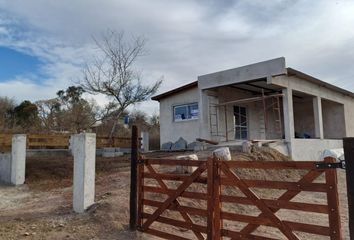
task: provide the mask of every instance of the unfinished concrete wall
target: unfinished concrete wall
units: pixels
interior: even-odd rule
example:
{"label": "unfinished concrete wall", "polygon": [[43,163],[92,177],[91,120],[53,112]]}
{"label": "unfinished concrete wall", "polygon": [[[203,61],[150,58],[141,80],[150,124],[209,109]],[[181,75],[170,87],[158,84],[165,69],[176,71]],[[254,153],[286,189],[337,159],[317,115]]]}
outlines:
{"label": "unfinished concrete wall", "polygon": [[344,108],[343,104],[338,103],[324,99],[322,99],[321,103],[322,107],[323,127],[324,134],[324,138],[331,139],[340,139],[344,136],[346,135],[345,130]]}
{"label": "unfinished concrete wall", "polygon": [[[294,76],[278,76],[271,78],[270,83],[286,88],[290,88],[302,92],[315,96],[318,96],[325,99],[332,101],[337,102],[344,105],[344,115],[345,129],[346,131],[344,137],[349,137],[354,136],[354,121],[349,121],[354,118],[354,98],[345,94],[329,89],[321,85],[316,84]],[[332,121],[336,121],[335,117]]]}
{"label": "unfinished concrete wall", "polygon": [[232,69],[222,71],[204,75],[198,77],[198,84],[200,89],[208,89],[216,87],[224,86],[244,81],[264,78],[270,76],[284,74],[286,73],[285,62],[285,58],[281,57],[281,58],[274,59],[266,61],[248,65]]}
{"label": "unfinished concrete wall", "polygon": [[[182,121],[175,122],[173,118],[173,107],[179,105],[187,104],[192,103],[199,103],[199,94],[198,89],[196,86],[195,88],[184,91],[160,100],[160,144],[162,144],[169,141],[173,142],[178,141],[179,137],[183,137],[188,143],[193,142],[199,135],[199,119],[193,119]],[[200,105],[199,110],[200,112]]]}
{"label": "unfinished concrete wall", "polygon": [[343,147],[342,140],[319,139],[294,139],[291,143],[292,153],[292,158],[293,160],[304,161],[318,161],[322,160],[321,156],[324,150],[329,149],[334,149],[341,148]]}
{"label": "unfinished concrete wall", "polygon": [[3,183],[7,184],[11,182],[11,154],[9,153],[2,153],[4,154],[0,154],[0,182]]}
{"label": "unfinished concrete wall", "polygon": [[[266,112],[266,119],[264,113],[263,102],[259,101],[246,103],[239,103],[231,104],[226,106],[227,125],[228,139],[231,140],[235,139],[235,131],[234,110],[234,106],[239,106],[246,107],[247,111],[248,125],[248,139],[278,139],[282,138],[282,134],[278,130],[281,125],[276,126],[276,121],[279,117],[278,114],[273,111],[273,108],[270,107],[272,103],[272,99],[267,99],[266,102],[267,109]],[[219,102],[221,103],[254,97],[256,96],[248,91],[245,91],[225,86],[227,87],[218,88],[217,93],[219,97]],[[220,114],[219,118],[220,132],[225,135],[226,132],[225,115],[224,107],[220,107]],[[283,115],[281,109],[281,122],[283,122]],[[282,110],[282,102],[280,99],[280,107]],[[281,124],[282,133],[284,132],[283,128],[283,124]],[[267,125],[267,129],[265,132],[265,125]],[[225,141],[225,138],[222,139]]]}
{"label": "unfinished concrete wall", "polygon": [[0,154],[0,181],[7,184],[18,185],[24,184],[25,180],[25,176],[26,154],[26,135],[21,134],[17,134],[12,136],[12,148],[11,153]]}
{"label": "unfinished concrete wall", "polygon": [[[264,128],[264,122],[260,121],[261,117],[261,113],[263,113],[262,106],[256,102],[251,103],[233,104],[226,105],[227,129],[228,136],[228,140],[235,140],[235,129],[234,110],[234,106],[238,106],[245,107],[247,110],[248,139],[258,139],[262,138],[261,128]],[[222,87],[217,89],[217,93],[219,97],[219,102],[221,103],[243,99],[247,98],[254,97],[254,95],[248,91],[244,91],[230,87]],[[225,114],[224,107],[220,107],[221,112],[219,121],[220,131],[224,136],[226,133],[226,129]],[[223,140],[225,141],[225,137]]]}

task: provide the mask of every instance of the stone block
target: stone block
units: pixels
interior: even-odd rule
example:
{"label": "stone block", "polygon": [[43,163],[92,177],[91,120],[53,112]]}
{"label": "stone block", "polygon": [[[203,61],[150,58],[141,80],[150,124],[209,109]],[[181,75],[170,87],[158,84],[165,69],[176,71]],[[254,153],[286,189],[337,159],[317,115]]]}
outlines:
{"label": "stone block", "polygon": [[172,142],[165,142],[167,143],[163,143],[161,146],[161,150],[171,150],[171,148],[173,144]]}
{"label": "stone block", "polygon": [[[176,172],[180,174],[189,174],[194,172],[197,168],[198,167],[192,166],[183,166],[181,165],[176,167]],[[198,156],[195,154],[190,154],[192,155],[187,155],[177,156],[176,159],[179,160],[198,160]]]}
{"label": "stone block", "polygon": [[231,159],[231,155],[230,151],[228,147],[222,147],[220,148],[219,148],[213,151],[213,156],[221,160],[228,161],[232,160]]}
{"label": "stone block", "polygon": [[183,150],[187,149],[187,141],[181,137],[172,145],[171,150]]}

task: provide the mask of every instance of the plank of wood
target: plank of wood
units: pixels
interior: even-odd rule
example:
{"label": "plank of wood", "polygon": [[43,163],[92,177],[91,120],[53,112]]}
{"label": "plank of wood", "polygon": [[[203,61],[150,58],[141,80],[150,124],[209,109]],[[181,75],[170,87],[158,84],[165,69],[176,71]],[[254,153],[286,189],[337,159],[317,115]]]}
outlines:
{"label": "plank of wood", "polygon": [[[339,210],[339,200],[338,193],[337,178],[337,174],[336,169],[326,169],[325,174],[326,179],[326,183],[328,186],[327,199],[329,210],[329,215],[328,213],[329,220],[330,236],[331,240],[340,239],[342,239],[341,228],[341,222]],[[325,164],[326,163],[332,163],[336,162],[336,159],[329,157],[328,157],[324,159]]]}
{"label": "plank of wood", "polygon": [[[256,180],[242,179],[242,180],[248,187],[253,188],[279,189],[284,189],[298,191],[322,192],[327,192],[327,185],[324,183],[308,183],[290,182],[274,181],[260,180]],[[221,184],[227,186],[237,186],[237,182],[233,181],[233,179],[222,177],[221,180]]]}
{"label": "plank of wood", "polygon": [[[203,200],[207,200],[207,194],[205,193],[196,192],[184,191],[181,195],[181,197],[195,199]],[[158,187],[150,186],[144,186],[144,192],[150,192],[155,193],[166,194],[166,191]],[[168,195],[176,190],[168,190]]]}
{"label": "plank of wood", "polygon": [[291,227],[294,231],[298,231],[307,233],[319,235],[324,236],[330,236],[330,231],[329,227],[325,226],[321,226],[317,225],[300,223],[296,222],[284,221],[282,221]]}
{"label": "plank of wood", "polygon": [[[297,210],[301,211],[319,213],[328,214],[328,207],[327,205],[319,204],[312,204],[300,202],[292,202],[283,200],[279,200],[261,199],[269,208],[276,209],[284,209]],[[252,200],[248,199],[247,197],[243,197],[233,196],[222,195],[221,197],[221,201],[224,202],[241,204],[250,205],[254,205]]]}
{"label": "plank of wood", "polygon": [[[189,175],[176,174],[164,173],[157,173],[158,177],[164,180],[180,181],[184,181]],[[195,181],[196,183],[207,184],[207,177],[198,177]],[[145,179],[146,178],[154,179],[154,176],[148,172],[145,172],[144,175]]]}
{"label": "plank of wood", "polygon": [[232,238],[230,239],[245,240],[278,240],[278,239],[266,237],[263,237],[250,234],[243,234],[239,232],[234,231],[226,229],[222,229],[221,232],[222,236]]}
{"label": "plank of wood", "polygon": [[214,162],[215,164],[214,158],[209,157],[207,161],[207,174],[208,178],[207,183],[207,207],[208,211],[207,226],[208,231],[207,232],[207,240],[213,240],[213,229],[214,211],[214,204],[213,200],[214,192],[214,188],[213,183],[215,179],[214,178]]}
{"label": "plank of wood", "polygon": [[[158,216],[155,221],[158,222],[174,226],[186,229],[203,233],[206,233],[207,231],[207,227],[205,226],[199,225],[194,223],[190,223],[162,216]],[[153,217],[153,214],[146,213],[142,213],[143,217],[143,218],[150,219]],[[203,238],[204,240],[204,237]]]}
{"label": "plank of wood", "polygon": [[204,160],[182,160],[170,159],[154,158],[150,158],[143,161],[147,164],[156,165],[165,165],[182,166],[200,166],[206,163],[206,161]]}
{"label": "plank of wood", "polygon": [[178,236],[168,233],[164,232],[154,229],[150,229],[152,228],[145,230],[144,233],[145,233],[159,237],[164,239],[171,240],[191,240],[188,238],[186,238]]}
{"label": "plank of wood", "polygon": [[[312,161],[286,161],[282,162],[278,161],[239,161],[231,160],[233,161],[229,161],[225,162],[229,168],[240,168],[261,169],[306,169],[310,170],[312,169],[316,169],[315,165],[320,162]],[[223,162],[219,162],[219,164],[223,164],[225,163]]]}
{"label": "plank of wood", "polygon": [[[191,215],[196,215],[204,217],[207,217],[208,213],[208,211],[204,209],[202,209],[191,207],[179,205],[175,205],[175,204],[173,205],[169,205],[171,206],[167,209],[174,211],[181,211]],[[143,204],[146,205],[154,207],[160,207],[163,202],[156,201],[148,199],[143,199]]]}

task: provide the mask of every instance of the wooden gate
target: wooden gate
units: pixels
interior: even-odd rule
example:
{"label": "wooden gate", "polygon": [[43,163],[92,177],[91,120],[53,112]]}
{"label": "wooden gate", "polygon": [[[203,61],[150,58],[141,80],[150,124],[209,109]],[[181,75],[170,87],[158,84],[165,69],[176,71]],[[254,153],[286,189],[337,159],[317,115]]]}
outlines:
{"label": "wooden gate", "polygon": [[[146,159],[140,161],[138,177],[139,186],[138,201],[138,230],[166,239],[211,239],[215,240],[224,239],[322,239],[325,235],[328,239],[337,240],[342,239],[340,221],[336,169],[325,169],[318,166],[333,163],[334,159],[328,158],[323,162],[274,161],[270,162],[250,161],[220,161],[214,158],[205,160],[194,161],[190,160]],[[186,171],[191,173],[180,173]],[[288,180],[284,179],[288,175]]]}

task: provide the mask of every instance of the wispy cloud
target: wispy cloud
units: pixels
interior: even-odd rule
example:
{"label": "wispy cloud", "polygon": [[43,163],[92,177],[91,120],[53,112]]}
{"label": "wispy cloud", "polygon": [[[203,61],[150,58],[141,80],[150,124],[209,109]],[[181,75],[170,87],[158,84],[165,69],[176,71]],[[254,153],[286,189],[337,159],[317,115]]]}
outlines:
{"label": "wispy cloud", "polygon": [[[109,0],[105,1],[88,0],[84,1],[54,1],[38,0],[24,1],[14,0],[10,1],[0,0],[0,45],[10,47],[37,57],[43,61],[40,71],[46,77],[38,84],[29,79],[16,78],[0,84],[1,95],[6,86],[6,93],[20,98],[24,96],[35,98],[48,97],[57,90],[67,86],[80,77],[81,64],[94,53],[91,35],[98,35],[107,29],[124,30],[128,33],[145,36],[148,40],[147,47],[149,54],[138,62],[138,67],[144,70],[146,84],[164,75],[165,80],[161,91],[195,80],[198,75],[280,56],[285,56],[289,65],[326,80],[354,91],[354,69],[350,66],[354,59],[354,2],[349,0],[327,1],[284,0],[270,1],[257,0],[253,1],[189,1],[185,0],[175,1],[140,1],[136,0],[126,1]],[[158,104],[149,102],[138,107],[152,111],[156,111]],[[11,92],[11,86],[29,90],[22,93],[16,91]],[[96,98],[102,103],[105,98]]]}

